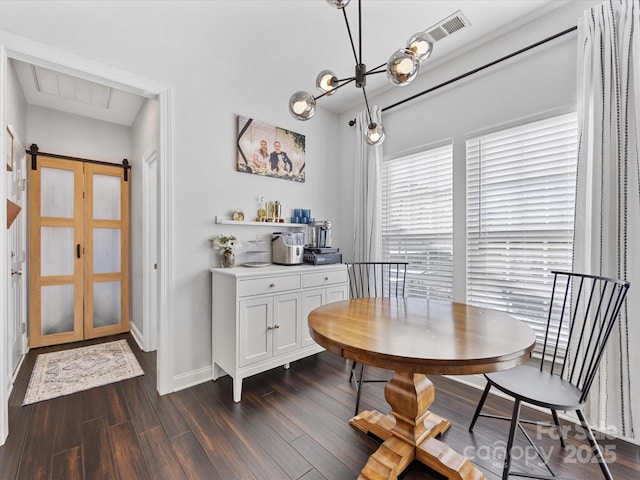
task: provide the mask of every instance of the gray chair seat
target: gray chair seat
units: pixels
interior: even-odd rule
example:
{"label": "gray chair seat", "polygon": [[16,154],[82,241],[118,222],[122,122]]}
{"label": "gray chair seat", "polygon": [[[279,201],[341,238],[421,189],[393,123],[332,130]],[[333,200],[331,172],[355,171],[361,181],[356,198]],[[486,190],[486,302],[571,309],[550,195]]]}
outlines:
{"label": "gray chair seat", "polygon": [[485,378],[496,388],[514,397],[519,397],[524,401],[541,407],[559,410],[574,410],[582,406],[581,398],[582,391],[567,381],[546,371],[540,371],[539,366],[532,364],[525,364],[518,367],[503,371],[486,374]]}

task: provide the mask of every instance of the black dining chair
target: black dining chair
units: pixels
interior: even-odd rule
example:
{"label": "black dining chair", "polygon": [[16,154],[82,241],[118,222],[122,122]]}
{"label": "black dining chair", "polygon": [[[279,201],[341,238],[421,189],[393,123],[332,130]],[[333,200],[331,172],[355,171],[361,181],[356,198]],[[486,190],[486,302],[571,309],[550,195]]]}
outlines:
{"label": "black dining chair", "polygon": [[[350,298],[391,297],[403,297],[405,293],[406,275],[408,262],[346,262],[348,274]],[[348,382],[354,381],[356,395],[355,416],[358,412],[363,383],[374,382],[385,382],[388,380],[380,380],[374,379],[368,380],[364,379],[365,365],[361,363],[359,367],[359,376],[357,373],[357,362],[353,361]]]}
{"label": "black dining chair", "polygon": [[[471,433],[479,416],[511,420],[503,467],[502,479],[506,480],[510,475],[538,478],[554,478],[555,476],[548,463],[523,427],[521,423],[539,423],[520,419],[521,404],[526,403],[551,410],[553,421],[559,433],[561,446],[566,446],[557,411],[575,411],[584,430],[595,456],[606,479],[613,479],[582,410],[593,382],[608,339],[621,309],[630,284],[625,281],[593,275],[553,271],[554,279],[550,298],[544,340],[534,351],[534,359],[520,366],[507,370],[484,375],[487,383],[469,427]],[[511,472],[512,449],[518,428],[539,456],[551,476],[534,475],[524,472]],[[511,418],[480,413],[492,386],[515,399]]]}

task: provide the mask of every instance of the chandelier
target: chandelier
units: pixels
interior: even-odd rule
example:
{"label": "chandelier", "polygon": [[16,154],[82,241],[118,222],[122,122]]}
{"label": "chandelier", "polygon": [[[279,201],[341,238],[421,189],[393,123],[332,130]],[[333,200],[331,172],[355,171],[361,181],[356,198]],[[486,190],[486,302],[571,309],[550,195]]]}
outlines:
{"label": "chandelier", "polygon": [[373,121],[365,89],[367,76],[386,72],[388,78],[394,85],[401,86],[407,85],[417,76],[420,64],[426,60],[431,54],[433,45],[428,34],[423,31],[416,33],[409,38],[405,47],[398,50],[392,54],[388,61],[368,71],[362,60],[361,0],[358,0],[358,54],[356,49],[345,8],[351,0],[324,0],[333,7],[342,10],[355,62],[355,76],[345,78],[338,78],[332,70],[323,70],[316,76],[316,86],[322,93],[316,96],[304,91],[299,91],[293,94],[289,101],[289,110],[293,117],[302,121],[312,118],[315,113],[316,100],[325,96],[333,95],[338,89],[350,83],[355,82],[355,86],[362,89],[368,118],[368,125],[365,131],[366,141],[371,145],[381,144],[385,137],[385,131],[381,124]]}

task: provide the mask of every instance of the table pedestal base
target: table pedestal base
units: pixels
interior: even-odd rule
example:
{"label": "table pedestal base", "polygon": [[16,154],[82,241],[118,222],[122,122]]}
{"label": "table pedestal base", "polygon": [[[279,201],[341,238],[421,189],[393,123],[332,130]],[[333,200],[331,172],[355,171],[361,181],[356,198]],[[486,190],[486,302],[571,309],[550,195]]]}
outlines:
{"label": "table pedestal base", "polygon": [[351,425],[366,433],[370,433],[384,441],[381,445],[370,457],[358,478],[362,480],[394,480],[415,459],[450,479],[465,480],[481,480],[485,478],[470,460],[454,451],[435,437],[448,429],[451,425],[448,421],[428,411],[435,398],[435,388],[425,375],[397,372],[385,386],[385,397],[391,408],[391,415],[384,415],[376,411],[365,411],[350,420]]}

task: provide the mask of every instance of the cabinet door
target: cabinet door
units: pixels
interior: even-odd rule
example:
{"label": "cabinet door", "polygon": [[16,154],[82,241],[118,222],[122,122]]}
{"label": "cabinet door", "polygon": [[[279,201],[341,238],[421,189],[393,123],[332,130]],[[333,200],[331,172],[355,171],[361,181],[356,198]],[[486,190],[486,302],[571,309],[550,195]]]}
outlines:
{"label": "cabinet door", "polygon": [[239,301],[239,336],[238,340],[239,356],[239,365],[244,366],[265,360],[272,356],[272,338],[271,331],[273,323],[273,297],[262,297]]}
{"label": "cabinet door", "polygon": [[302,335],[300,326],[301,310],[301,297],[299,293],[274,296],[274,311],[272,331],[273,333],[273,354],[278,355],[297,350],[300,348]]}
{"label": "cabinet door", "polygon": [[340,285],[336,286],[327,288],[326,299],[323,304],[326,304],[346,300],[349,298],[348,289],[348,285]]}
{"label": "cabinet door", "polygon": [[325,302],[325,288],[320,289],[308,290],[303,292],[302,301],[302,315],[301,322],[302,326],[301,329],[303,333],[302,346],[314,345],[315,341],[311,338],[308,325],[308,316],[311,311],[316,308],[323,305]]}

